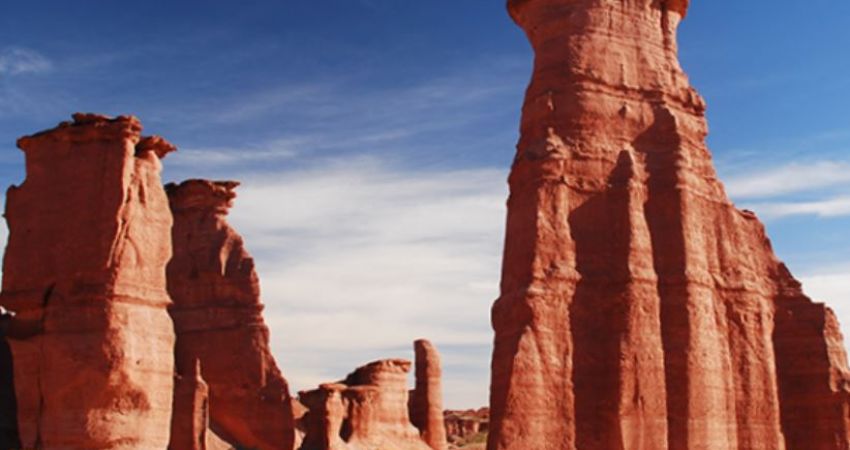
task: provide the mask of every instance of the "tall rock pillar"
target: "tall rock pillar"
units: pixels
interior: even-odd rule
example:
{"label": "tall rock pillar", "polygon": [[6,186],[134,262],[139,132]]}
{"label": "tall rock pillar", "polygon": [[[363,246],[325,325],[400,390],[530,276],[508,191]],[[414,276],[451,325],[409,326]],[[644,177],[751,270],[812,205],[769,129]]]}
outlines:
{"label": "tall rock pillar", "polygon": [[19,139],[18,144],[26,157],[26,180],[8,190],[5,216],[10,230],[4,261],[1,303],[18,313],[17,321],[30,327],[29,338],[9,340],[13,354],[21,443],[24,448],[101,449],[167,448],[172,404],[174,331],[166,309],[170,301],[166,290],[165,267],[172,254],[170,234],[172,218],[160,179],[160,159],[175,148],[160,138],[141,138],[141,126],[137,118],[124,116],[113,118],[88,114],[75,114],[73,122],[61,123],[57,128]]}
{"label": "tall rock pillar", "polygon": [[522,111],[521,135],[509,180],[510,190],[500,297],[491,310],[495,341],[492,365],[490,450],[603,450],[847,448],[847,364],[835,319],[827,308],[811,303],[774,255],[764,229],[753,213],[735,210],[718,180],[706,144],[705,103],[689,83],[677,60],[676,28],[687,12],[688,0],[508,0],[508,9],[515,22],[524,30],[535,52],[534,70]]}
{"label": "tall rock pillar", "polygon": [[411,392],[410,405],[410,421],[419,429],[424,441],[434,450],[447,450],[447,440],[443,410],[442,385],[442,373],[439,353],[431,342],[423,339],[414,342],[415,358],[415,376],[416,380],[415,389]]}
{"label": "tall rock pillar", "polygon": [[200,359],[210,396],[210,420],[212,430],[227,441],[240,447],[264,450],[291,450],[294,444],[294,426],[288,385],[277,366],[270,350],[268,329],[263,320],[258,279],[253,260],[244,247],[243,240],[227,222],[226,217],[235,195],[236,182],[214,182],[203,180],[188,180],[178,185],[170,184],[167,189],[174,218],[173,236],[174,256],[168,267],[168,289],[175,303],[170,309],[177,335],[176,360],[179,373]]}

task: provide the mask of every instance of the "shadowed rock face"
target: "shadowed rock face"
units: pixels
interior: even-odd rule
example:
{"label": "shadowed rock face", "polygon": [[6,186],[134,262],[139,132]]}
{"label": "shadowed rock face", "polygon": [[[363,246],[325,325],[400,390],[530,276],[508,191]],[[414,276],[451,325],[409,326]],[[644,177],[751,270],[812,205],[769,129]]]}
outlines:
{"label": "shadowed rock face", "polygon": [[175,148],[160,138],[141,138],[141,126],[137,118],[124,116],[113,118],[90,114],[75,114],[73,122],[61,123],[57,128],[19,139],[18,144],[26,156],[26,180],[7,191],[6,215],[10,233],[5,255],[1,303],[18,313],[15,326],[21,339],[10,340],[13,355],[21,444],[26,448],[64,448],[111,449],[166,448],[168,441],[173,385],[173,328],[165,307],[171,302],[166,291],[165,266],[171,255],[171,216],[160,179],[160,159]]}
{"label": "shadowed rock face", "polygon": [[301,392],[298,398],[309,409],[302,420],[306,431],[301,450],[431,450],[410,421],[408,413],[408,393],[406,380],[411,364],[408,360],[392,359],[373,362],[358,369],[341,382],[321,385],[317,390]]}
{"label": "shadowed rock face", "polygon": [[0,306],[0,448],[11,449],[20,448],[21,446],[18,430],[17,417],[17,404],[14,381],[14,367],[11,349],[6,338],[10,337],[8,333],[16,314]]}
{"label": "shadowed rock face", "polygon": [[847,363],[836,319],[829,309],[806,298],[798,284],[775,257],[763,227],[752,213],[735,209],[717,178],[706,144],[705,103],[690,85],[677,60],[676,28],[687,9],[687,0],[511,0],[508,5],[512,17],[525,31],[536,53],[532,80],[526,94],[519,141],[511,175],[501,293],[492,310],[492,321],[496,336],[492,365],[490,450],[645,449],[850,449],[847,426]]}
{"label": "shadowed rock face", "polygon": [[207,450],[209,418],[209,392],[207,384],[202,378],[200,361],[197,361],[187,373],[176,376],[171,427],[171,439],[167,450]]}
{"label": "shadowed rock face", "polygon": [[174,302],[170,310],[177,336],[176,357],[178,373],[186,373],[197,359],[201,362],[205,379],[209,387],[211,428],[220,436],[235,445],[245,448],[290,450],[293,446],[294,430],[288,386],[270,353],[268,329],[263,321],[258,280],[252,259],[245,249],[242,238],[227,223],[226,216],[235,196],[236,182],[214,182],[203,180],[190,180],[177,185],[171,184],[166,187],[174,217],[173,238],[175,255],[168,266],[168,288]]}
{"label": "shadowed rock face", "polygon": [[447,446],[446,430],[443,416],[441,379],[442,375],[440,357],[436,349],[432,343],[426,340],[418,340],[414,342],[415,358],[415,372],[416,382],[415,389],[411,391],[410,406],[410,417],[413,424],[419,429],[423,439],[433,450],[445,450]]}

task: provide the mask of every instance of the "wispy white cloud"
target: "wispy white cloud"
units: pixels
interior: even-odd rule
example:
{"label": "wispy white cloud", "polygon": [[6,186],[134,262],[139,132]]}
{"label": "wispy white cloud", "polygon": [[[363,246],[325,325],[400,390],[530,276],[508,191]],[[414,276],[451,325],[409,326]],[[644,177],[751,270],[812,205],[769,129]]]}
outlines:
{"label": "wispy white cloud", "polygon": [[768,220],[792,216],[799,216],[803,215],[820,217],[821,218],[830,218],[841,217],[850,215],[850,196],[842,196],[821,200],[792,202],[768,202],[744,204],[743,207],[756,212],[761,217]]}
{"label": "wispy white cloud", "polygon": [[[409,346],[415,338],[428,337],[443,349],[446,366],[445,382],[449,406],[470,407],[485,404],[489,383],[489,308],[498,293],[498,277],[506,192],[504,171],[491,169],[432,171],[401,169],[373,158],[354,157],[317,161],[309,168],[268,177],[245,177],[230,220],[245,237],[259,268],[274,348],[295,389],[312,388],[317,382],[336,379],[372,358],[394,356],[411,357]],[[464,367],[456,361],[469,361],[474,367]]]}
{"label": "wispy white cloud", "polygon": [[746,199],[774,197],[786,194],[810,191],[839,185],[850,184],[850,163],[837,161],[816,161],[812,162],[794,162],[781,166],[761,171],[746,172],[742,171],[727,179],[725,184],[730,195],[737,199]]}
{"label": "wispy white cloud", "polygon": [[7,47],[0,50],[0,75],[15,75],[46,72],[52,68],[52,62],[43,55],[33,50],[19,47]]}
{"label": "wispy white cloud", "polygon": [[272,162],[290,159],[298,155],[298,148],[304,146],[306,142],[299,140],[290,140],[280,139],[252,147],[236,148],[210,147],[206,148],[182,148],[169,158],[169,165],[188,168],[196,169],[200,166],[231,166],[235,164],[251,162]]}

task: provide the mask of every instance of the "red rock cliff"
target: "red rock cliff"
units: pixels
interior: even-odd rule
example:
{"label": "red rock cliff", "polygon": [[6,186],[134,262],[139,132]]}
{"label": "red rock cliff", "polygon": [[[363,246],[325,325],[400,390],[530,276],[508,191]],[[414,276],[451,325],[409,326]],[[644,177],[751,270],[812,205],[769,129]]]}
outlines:
{"label": "red rock cliff", "polygon": [[29,327],[27,339],[9,341],[13,350],[21,443],[26,448],[85,448],[89,449],[164,448],[168,445],[172,398],[174,332],[166,308],[170,301],[166,290],[165,267],[171,256],[171,213],[160,180],[161,158],[175,148],[160,138],[141,138],[141,126],[137,118],[75,114],[74,121],[60,124],[57,128],[19,139],[18,143],[26,158],[26,180],[19,186],[9,188],[5,214],[10,231],[4,261],[1,303],[18,313],[18,321]]}
{"label": "red rock cliff", "polygon": [[688,0],[512,0],[507,3],[512,17],[526,32],[535,52],[534,72],[524,103],[520,138],[511,174],[501,292],[491,317],[496,334],[492,365],[490,450],[645,449],[848,449],[846,358],[833,312],[805,297],[798,284],[775,257],[762,225],[752,213],[735,210],[717,179],[706,144],[705,103],[689,84],[677,60],[676,29],[687,8]]}
{"label": "red rock cliff", "polygon": [[288,386],[274,360],[269,348],[269,331],[263,320],[258,280],[253,261],[245,249],[242,238],[227,224],[226,216],[235,196],[236,182],[214,182],[203,180],[188,180],[179,185],[169,184],[167,189],[174,218],[173,236],[174,256],[168,266],[168,289],[174,301],[170,311],[177,335],[176,358],[178,373],[184,373],[200,359],[205,379],[209,387],[211,428],[224,439],[245,448],[290,450],[293,446],[294,428]]}

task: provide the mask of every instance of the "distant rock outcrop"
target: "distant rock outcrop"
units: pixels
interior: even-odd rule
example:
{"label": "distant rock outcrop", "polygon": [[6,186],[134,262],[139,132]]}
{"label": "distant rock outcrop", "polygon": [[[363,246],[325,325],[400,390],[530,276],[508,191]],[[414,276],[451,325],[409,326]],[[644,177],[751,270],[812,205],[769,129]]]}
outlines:
{"label": "distant rock outcrop", "polygon": [[301,392],[299,398],[308,409],[302,421],[307,432],[300,450],[431,450],[410,421],[408,410],[408,393],[406,380],[412,364],[408,360],[392,359],[373,362],[358,369],[341,382],[324,384],[314,391]]}
{"label": "distant rock outcrop", "polygon": [[423,439],[433,450],[446,450],[447,440],[443,415],[442,374],[440,356],[432,343],[426,340],[418,340],[414,342],[415,358],[415,376],[416,382],[415,389],[410,392],[410,418],[413,424],[419,429]]}
{"label": "distant rock outcrop", "polygon": [[178,373],[186,373],[199,359],[209,388],[211,429],[225,440],[240,447],[267,450],[292,450],[294,443],[294,427],[288,386],[274,360],[269,347],[269,331],[263,320],[258,279],[252,259],[245,249],[242,238],[227,223],[226,216],[235,196],[234,190],[238,183],[230,181],[189,180],[177,185],[172,183],[166,187],[174,217],[173,237],[174,256],[168,266],[168,289],[174,302],[170,310],[177,336],[176,357]]}
{"label": "distant rock outcrop", "polygon": [[850,448],[848,432],[848,369],[840,332],[833,311],[806,298],[797,282],[775,256],[762,225],[752,213],[735,209],[717,178],[706,143],[705,104],[678,64],[676,30],[687,10],[688,0],[597,1],[593,0],[509,0],[511,17],[524,29],[535,52],[534,71],[523,109],[521,134],[510,178],[510,194],[500,297],[493,307],[492,320],[496,335],[492,367],[490,450],[661,449],[773,449],[818,450]]}
{"label": "distant rock outcrop", "polygon": [[465,410],[461,411],[451,410],[444,411],[444,418],[447,437],[448,442],[458,446],[466,444],[471,440],[486,437],[489,427],[489,408],[484,407],[477,410]]}
{"label": "distant rock outcrop", "polygon": [[26,158],[26,178],[21,185],[8,189],[6,208],[9,236],[4,260],[1,304],[18,313],[16,325],[25,339],[11,339],[21,444],[25,448],[55,448],[118,449],[167,448],[172,404],[174,330],[166,309],[170,301],[166,290],[165,267],[171,256],[171,215],[160,179],[161,159],[175,148],[160,138],[141,138],[142,127],[136,118],[125,116],[114,118],[90,114],[74,114],[73,121],[17,141]]}

